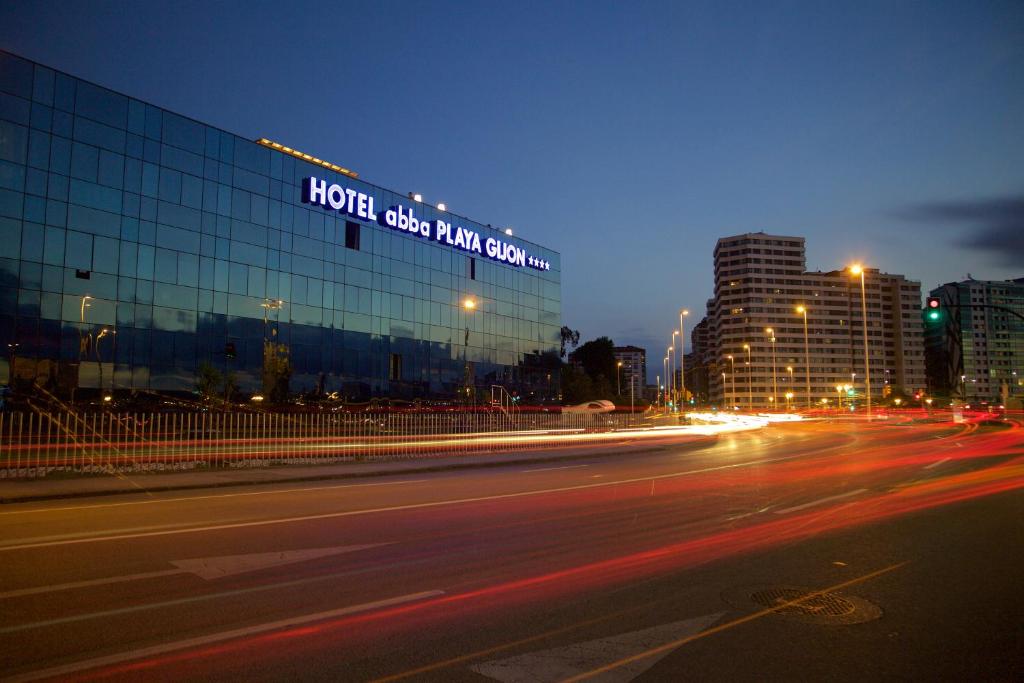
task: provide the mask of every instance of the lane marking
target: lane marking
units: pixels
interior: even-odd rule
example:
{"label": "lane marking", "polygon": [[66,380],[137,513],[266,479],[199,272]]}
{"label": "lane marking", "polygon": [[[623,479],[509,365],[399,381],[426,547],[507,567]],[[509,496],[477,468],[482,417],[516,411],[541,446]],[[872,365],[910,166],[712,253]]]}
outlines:
{"label": "lane marking", "polygon": [[521,473],[529,473],[540,472],[569,469],[582,468],[589,467],[589,464],[581,464],[579,465],[572,465],[555,467],[539,468],[534,469],[522,470]]}
{"label": "lane marking", "polygon": [[776,510],[774,514],[784,514],[801,510],[812,507],[862,494],[869,490],[864,488],[820,499],[807,503],[787,508]]}
{"label": "lane marking", "polygon": [[705,637],[719,633],[743,624],[775,613],[785,608],[800,605],[828,593],[837,591],[872,579],[907,565],[910,561],[904,561],[838,584],[811,593],[792,601],[787,601],[774,606],[708,629],[696,634],[685,637],[638,654],[563,680],[563,683],[577,683],[584,680],[597,677],[619,668],[666,651],[673,650],[683,645]]}
{"label": "lane marking", "polygon": [[[672,641],[676,641],[700,632],[721,618],[724,611],[626,633],[513,656],[504,659],[488,661],[468,667],[476,673],[506,683],[519,683],[523,681],[534,683],[556,683],[579,673],[626,658]],[[641,660],[636,660],[602,676],[604,683],[627,683],[647,671],[671,651],[664,650]]]}
{"label": "lane marking", "polygon": [[121,576],[79,581],[32,588],[27,588],[0,593],[0,599],[4,599],[73,589],[153,578],[183,574],[185,570],[177,569],[148,572]]}
{"label": "lane marking", "polygon": [[236,574],[257,571],[262,569],[384,546],[392,543],[366,544],[303,549],[177,560],[169,561],[177,569],[155,571],[13,590],[0,593],[0,599],[13,598],[101,585],[107,585],[175,575],[192,574],[208,581]]}
{"label": "lane marking", "polygon": [[[218,494],[123,502],[49,508],[40,508],[0,511],[0,516],[45,512],[68,511],[105,508],[198,500],[228,498],[275,494],[363,487],[375,487],[389,485],[400,485],[425,482],[429,479],[416,479],[391,482],[383,482],[318,486],[236,493]],[[252,485],[261,485],[258,481]],[[123,495],[133,495],[128,493]]]}
{"label": "lane marking", "polygon": [[923,469],[931,469],[939,466],[951,460],[951,457],[947,457],[938,461],[937,461],[925,466]]}
{"label": "lane marking", "polygon": [[69,674],[95,668],[225,641],[259,634],[281,629],[402,604],[438,596],[444,594],[443,590],[431,590],[310,614],[280,620],[249,627],[241,628],[128,651],[18,675],[7,679],[12,682],[31,681],[47,678],[65,676]]}
{"label": "lane marking", "polygon": [[400,505],[262,520],[136,533],[123,533],[85,538],[45,541],[29,538],[14,544],[0,545],[0,552],[89,543],[144,538],[233,529],[358,516],[381,513],[433,508],[442,506],[520,498],[555,493],[560,493],[663,479],[667,479],[783,461],[806,457],[800,454],[679,472],[578,485],[519,492]]}

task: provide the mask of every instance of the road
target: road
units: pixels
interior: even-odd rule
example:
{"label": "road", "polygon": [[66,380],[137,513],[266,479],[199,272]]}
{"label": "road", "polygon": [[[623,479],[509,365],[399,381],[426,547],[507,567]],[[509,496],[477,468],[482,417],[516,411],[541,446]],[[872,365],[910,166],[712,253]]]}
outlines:
{"label": "road", "polygon": [[563,462],[447,471],[371,479],[82,499],[0,507],[0,675],[9,680],[286,680],[715,680],[1024,679],[1024,593],[1020,568],[1024,555],[1024,432],[1017,423],[967,425],[849,421],[775,425],[761,430],[627,454],[602,453]]}

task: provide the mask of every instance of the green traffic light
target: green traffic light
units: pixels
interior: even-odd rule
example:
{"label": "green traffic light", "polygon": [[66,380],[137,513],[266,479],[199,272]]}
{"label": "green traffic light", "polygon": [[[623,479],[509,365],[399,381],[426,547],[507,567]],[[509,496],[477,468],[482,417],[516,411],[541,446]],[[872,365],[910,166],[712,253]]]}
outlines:
{"label": "green traffic light", "polygon": [[928,314],[929,319],[933,321],[936,321],[940,319],[940,314],[939,312],[935,310],[931,310]]}

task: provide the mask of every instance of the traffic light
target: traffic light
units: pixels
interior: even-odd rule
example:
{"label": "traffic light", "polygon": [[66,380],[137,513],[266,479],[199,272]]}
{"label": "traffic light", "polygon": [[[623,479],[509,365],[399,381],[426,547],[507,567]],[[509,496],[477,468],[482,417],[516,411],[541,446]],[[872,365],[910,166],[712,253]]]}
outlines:
{"label": "traffic light", "polygon": [[925,313],[926,319],[930,322],[938,322],[942,317],[940,300],[936,297],[928,297],[926,301],[926,309]]}

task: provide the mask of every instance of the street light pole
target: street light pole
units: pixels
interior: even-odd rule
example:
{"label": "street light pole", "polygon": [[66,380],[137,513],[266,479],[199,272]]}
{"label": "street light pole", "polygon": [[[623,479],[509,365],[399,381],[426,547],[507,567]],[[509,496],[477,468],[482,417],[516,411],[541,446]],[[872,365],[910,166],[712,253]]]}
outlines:
{"label": "street light pole", "polygon": [[680,314],[680,376],[682,401],[685,403],[686,399],[685,376],[685,361],[683,351],[685,347],[685,338],[684,317],[688,315],[689,311],[686,309],[681,309]]}
{"label": "street light pole", "polygon": [[871,394],[868,339],[866,305],[865,269],[859,264],[855,264],[849,268],[852,274],[860,276],[862,313],[864,351],[866,398],[867,417],[870,421],[872,415],[871,408]]}
{"label": "street light pole", "polygon": [[669,368],[671,375],[669,394],[674,403],[675,395],[675,363],[674,346],[669,346],[667,350],[669,358]]}
{"label": "street light pole", "polygon": [[752,371],[751,354],[751,346],[746,342],[743,347],[747,354],[747,362],[746,360],[747,370],[748,398],[748,411],[752,412],[753,408],[752,403],[752,380],[751,375]]}
{"label": "street light pole", "polygon": [[770,335],[770,340],[772,352],[772,370],[773,390],[771,400],[773,405],[777,399],[777,379],[776,356],[775,345],[776,339],[773,328],[766,328],[766,334]]}
{"label": "street light pole", "polygon": [[621,397],[621,372],[623,364],[623,361],[617,361],[617,394]]}
{"label": "street light pole", "polygon": [[803,318],[805,349],[805,368],[806,390],[806,396],[807,408],[811,409],[811,390],[810,367],[809,350],[807,308],[801,305],[796,308],[797,312],[802,314]]}
{"label": "street light pole", "polygon": [[735,382],[735,375],[734,356],[730,354],[726,357],[730,362],[730,375],[732,386],[732,401],[730,405],[735,405],[736,401]]}

